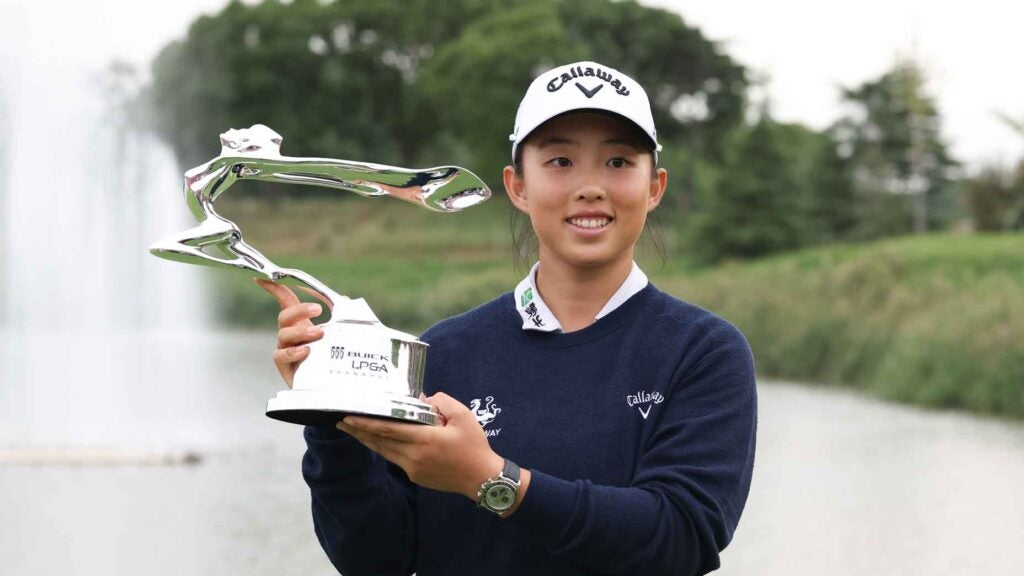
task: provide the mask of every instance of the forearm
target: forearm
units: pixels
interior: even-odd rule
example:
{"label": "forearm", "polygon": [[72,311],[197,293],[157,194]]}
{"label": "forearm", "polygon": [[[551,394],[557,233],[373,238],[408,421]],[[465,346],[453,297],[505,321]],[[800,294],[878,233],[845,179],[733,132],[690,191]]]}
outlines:
{"label": "forearm", "polygon": [[740,518],[750,486],[756,440],[756,396],[753,367],[745,346],[732,353],[741,360],[733,363],[711,363],[688,370],[689,380],[680,377],[676,392],[660,405],[660,418],[645,444],[634,473],[625,485],[605,485],[586,480],[567,481],[533,468],[529,490],[510,521],[521,523],[554,553],[607,574],[693,575],[706,573],[719,567],[719,554],[729,543]]}
{"label": "forearm", "polygon": [[617,487],[597,485],[585,480],[567,481],[533,470],[531,474],[530,488],[509,520],[525,527],[554,554],[566,557],[607,574],[690,575],[706,572],[701,567],[716,565],[720,535],[706,520],[700,504],[694,499],[657,487]]}
{"label": "forearm", "polygon": [[412,486],[382,459],[345,434],[336,431],[307,429],[306,438],[308,448],[303,461],[303,475],[311,491],[313,520],[317,537],[328,556],[341,573],[353,576],[364,574],[407,575],[414,571],[416,542],[414,493]]}

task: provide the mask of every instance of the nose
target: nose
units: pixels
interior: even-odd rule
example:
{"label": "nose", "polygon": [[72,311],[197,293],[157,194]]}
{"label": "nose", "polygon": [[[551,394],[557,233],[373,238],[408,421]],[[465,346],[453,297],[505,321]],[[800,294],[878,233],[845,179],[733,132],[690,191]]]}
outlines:
{"label": "nose", "polygon": [[585,202],[590,202],[604,200],[607,195],[603,187],[593,184],[589,184],[580,188],[575,192],[574,197],[577,200]]}

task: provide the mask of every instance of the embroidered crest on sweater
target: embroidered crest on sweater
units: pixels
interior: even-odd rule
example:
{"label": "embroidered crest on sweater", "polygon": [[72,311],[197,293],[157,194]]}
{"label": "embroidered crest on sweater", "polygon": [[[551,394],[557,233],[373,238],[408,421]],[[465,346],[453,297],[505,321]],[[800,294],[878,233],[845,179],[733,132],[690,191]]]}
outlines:
{"label": "embroidered crest on sweater", "polygon": [[484,399],[473,399],[469,404],[470,409],[480,424],[485,430],[486,437],[496,437],[501,433],[501,428],[493,429],[486,428],[497,416],[503,410],[494,404],[494,396],[488,396]]}

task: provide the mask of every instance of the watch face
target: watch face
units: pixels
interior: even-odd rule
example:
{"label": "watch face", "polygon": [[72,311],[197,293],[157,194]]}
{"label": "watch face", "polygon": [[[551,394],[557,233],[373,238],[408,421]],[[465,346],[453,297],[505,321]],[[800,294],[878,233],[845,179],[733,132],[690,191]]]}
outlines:
{"label": "watch face", "polygon": [[506,484],[496,484],[489,487],[484,496],[486,506],[493,510],[500,511],[509,509],[514,504],[516,495],[516,490],[512,487]]}

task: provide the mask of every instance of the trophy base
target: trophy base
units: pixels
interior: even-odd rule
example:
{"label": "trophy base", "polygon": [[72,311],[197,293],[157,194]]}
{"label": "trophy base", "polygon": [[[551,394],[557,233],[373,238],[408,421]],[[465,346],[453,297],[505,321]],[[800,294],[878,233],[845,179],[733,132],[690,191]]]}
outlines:
{"label": "trophy base", "polygon": [[350,414],[383,418],[406,422],[430,425],[438,425],[438,415],[430,405],[412,398],[402,397],[375,396],[371,397],[346,395],[328,392],[287,390],[280,392],[267,403],[266,415],[271,418],[291,423],[318,427],[335,428],[338,421]]}

